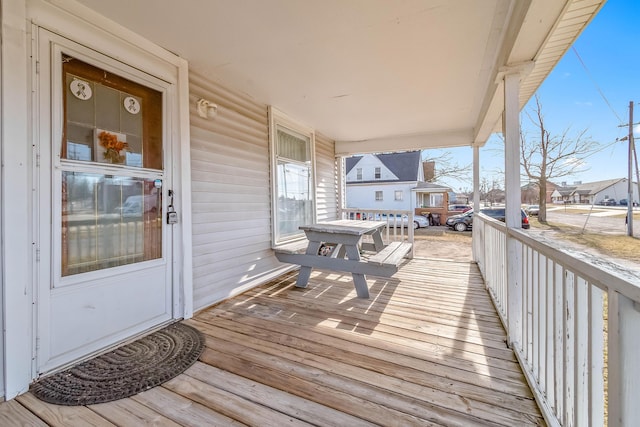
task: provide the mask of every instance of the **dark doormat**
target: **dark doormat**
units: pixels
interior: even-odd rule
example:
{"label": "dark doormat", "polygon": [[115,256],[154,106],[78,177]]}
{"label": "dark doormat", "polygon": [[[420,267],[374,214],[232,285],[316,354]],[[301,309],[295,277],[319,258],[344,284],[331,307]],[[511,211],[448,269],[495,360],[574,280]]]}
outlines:
{"label": "dark doormat", "polygon": [[93,359],[86,361],[66,370],[41,379],[31,386],[31,392],[42,401],[60,405],[87,405],[106,402],[128,397],[156,386],[178,375],[195,363],[204,348],[204,339],[201,333],[193,327],[180,323],[176,323]]}

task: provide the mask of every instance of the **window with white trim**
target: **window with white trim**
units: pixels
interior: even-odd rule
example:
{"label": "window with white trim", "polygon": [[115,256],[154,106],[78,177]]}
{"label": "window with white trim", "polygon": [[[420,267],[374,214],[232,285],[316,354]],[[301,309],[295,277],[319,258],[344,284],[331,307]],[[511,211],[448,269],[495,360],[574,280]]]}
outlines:
{"label": "window with white trim", "polygon": [[402,201],[403,199],[403,191],[401,190],[396,190],[394,193],[394,200],[397,201]]}
{"label": "window with white trim", "polygon": [[374,178],[377,179],[381,179],[381,168],[379,167],[375,167],[374,174]]}
{"label": "window with white trim", "polygon": [[272,237],[274,246],[305,235],[298,227],[315,221],[314,191],[314,132],[292,122],[281,113],[271,109],[271,154],[272,168],[271,175],[273,204]]}
{"label": "window with white trim", "polygon": [[383,191],[375,191],[375,200],[378,201],[383,201]]}
{"label": "window with white trim", "polygon": [[361,181],[363,179],[363,175],[362,168],[357,168],[356,171],[356,180]]}

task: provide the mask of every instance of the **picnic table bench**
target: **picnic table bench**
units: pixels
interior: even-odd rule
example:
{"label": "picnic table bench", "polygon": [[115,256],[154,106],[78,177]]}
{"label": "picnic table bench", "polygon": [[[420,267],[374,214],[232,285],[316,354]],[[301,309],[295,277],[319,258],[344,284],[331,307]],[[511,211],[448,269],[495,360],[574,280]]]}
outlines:
{"label": "picnic table bench", "polygon": [[[365,275],[370,274],[384,277],[388,277],[398,271],[398,267],[405,255],[411,251],[412,244],[405,242],[393,242],[385,246],[382,240],[382,230],[387,223],[383,221],[336,220],[301,226],[300,229],[304,230],[307,238],[279,246],[275,250],[276,257],[282,262],[297,264],[301,266],[296,285],[301,288],[306,288],[313,267],[329,270],[347,272],[352,274],[358,298],[368,298],[369,294]],[[364,234],[372,237],[373,243],[361,241]],[[373,253],[370,257],[361,258],[360,250]]]}

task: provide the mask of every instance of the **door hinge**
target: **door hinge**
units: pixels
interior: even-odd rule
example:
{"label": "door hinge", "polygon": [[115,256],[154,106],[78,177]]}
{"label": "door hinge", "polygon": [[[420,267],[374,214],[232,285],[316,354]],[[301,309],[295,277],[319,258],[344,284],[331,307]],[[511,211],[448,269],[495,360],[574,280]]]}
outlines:
{"label": "door hinge", "polygon": [[40,249],[38,248],[36,248],[35,253],[36,262],[40,262]]}
{"label": "door hinge", "polygon": [[36,74],[40,74],[40,61],[36,60],[35,64],[35,68]]}
{"label": "door hinge", "polygon": [[36,167],[40,167],[40,154],[36,153],[35,158],[35,165]]}

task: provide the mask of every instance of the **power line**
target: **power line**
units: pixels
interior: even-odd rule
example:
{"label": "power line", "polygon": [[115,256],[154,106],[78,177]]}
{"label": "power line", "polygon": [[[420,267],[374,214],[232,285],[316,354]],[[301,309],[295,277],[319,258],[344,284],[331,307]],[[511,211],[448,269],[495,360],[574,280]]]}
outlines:
{"label": "power line", "polygon": [[623,123],[623,121],[612,106],[606,97],[589,71],[586,65],[576,50],[575,46],[572,46],[572,49],[581,64],[585,70],[587,75],[607,105],[611,110],[620,123]]}

